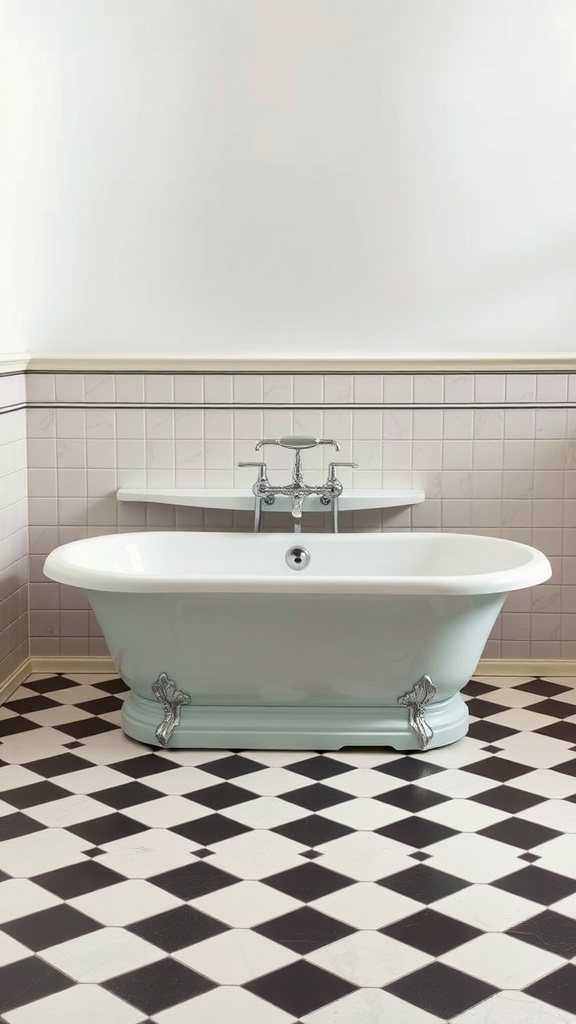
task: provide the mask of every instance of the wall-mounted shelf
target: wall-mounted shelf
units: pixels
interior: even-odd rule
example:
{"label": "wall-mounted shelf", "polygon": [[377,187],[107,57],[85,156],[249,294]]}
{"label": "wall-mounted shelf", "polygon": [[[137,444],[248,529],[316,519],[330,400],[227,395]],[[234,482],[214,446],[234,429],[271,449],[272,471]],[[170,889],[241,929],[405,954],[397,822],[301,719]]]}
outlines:
{"label": "wall-mounted shelf", "polygon": [[[177,489],[155,488],[120,488],[117,492],[118,501],[146,502],[205,508],[253,511],[254,505],[254,495],[250,489]],[[425,498],[425,491],[406,489],[391,489],[382,491],[350,490],[343,493],[339,500],[340,512],[406,506],[421,503]],[[277,496],[274,506],[265,506],[265,512],[289,512],[291,506],[289,496]],[[318,496],[310,496],[306,500],[304,512],[326,512],[330,510],[321,504]]]}

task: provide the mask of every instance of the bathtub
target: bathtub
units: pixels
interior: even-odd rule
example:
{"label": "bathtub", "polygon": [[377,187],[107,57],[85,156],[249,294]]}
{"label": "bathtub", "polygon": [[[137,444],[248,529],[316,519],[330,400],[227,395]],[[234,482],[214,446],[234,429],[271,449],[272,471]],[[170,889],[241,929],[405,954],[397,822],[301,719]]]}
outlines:
{"label": "bathtub", "polygon": [[352,745],[389,746],[403,751],[451,744],[467,733],[467,708],[459,693],[474,672],[492,627],[509,592],[544,582],[552,572],[547,558],[534,548],[502,539],[453,533],[341,534],[147,532],[104,536],[69,543],[52,551],[43,570],[50,579],[85,590],[118,671],[130,690],[123,709],[123,728],[127,735],[149,744],[172,747],[334,749]]}

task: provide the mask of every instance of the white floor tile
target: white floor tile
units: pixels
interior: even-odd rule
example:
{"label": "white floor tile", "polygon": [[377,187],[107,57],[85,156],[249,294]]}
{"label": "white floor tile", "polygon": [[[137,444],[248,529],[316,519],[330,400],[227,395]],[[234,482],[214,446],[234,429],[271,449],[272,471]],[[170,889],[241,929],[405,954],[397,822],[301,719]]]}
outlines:
{"label": "white floor tile", "polygon": [[73,793],[80,794],[88,794],[124,784],[128,781],[133,781],[120,772],[105,766],[94,766],[54,777],[51,781],[56,785],[61,786]]}
{"label": "white floor tile", "polygon": [[[0,768],[0,793],[5,793],[10,790],[25,786],[30,785],[43,781],[43,777],[23,766],[19,764],[8,764]],[[13,813],[17,808],[12,808]]]}
{"label": "white floor tile", "polygon": [[330,756],[339,761],[357,768],[371,768],[396,759],[398,755],[394,750],[387,750],[367,748],[356,749],[352,748],[346,748],[342,750],[331,752]]}
{"label": "white floor tile", "polygon": [[121,809],[123,814],[151,828],[169,828],[186,822],[190,822],[206,815],[207,808],[181,796],[163,796],[137,804],[132,807]]}
{"label": "white floor tile", "polygon": [[428,866],[453,874],[470,882],[489,883],[519,869],[522,863],[517,860],[518,850],[510,845],[473,833],[465,833],[456,835],[427,847],[427,851],[433,858],[426,862]]}
{"label": "white floor tile", "polygon": [[459,768],[485,759],[491,755],[482,750],[486,743],[467,736],[454,743],[444,747],[434,748],[422,755],[423,762],[446,768]]}
{"label": "white floor tile", "polygon": [[0,967],[6,966],[19,960],[25,959],[31,955],[30,950],[23,944],[0,931]]}
{"label": "white floor tile", "polygon": [[259,771],[240,776],[232,780],[237,785],[244,789],[262,796],[278,796],[299,789],[307,787],[315,781],[302,776],[296,775],[282,767],[271,767]]}
{"label": "white floor tile", "polygon": [[241,988],[226,986],[219,988],[154,1015],[155,1024],[211,1024],[283,1024],[293,1024],[293,1016]]}
{"label": "white floor tile", "polygon": [[144,879],[130,879],[71,899],[67,902],[76,909],[104,925],[122,927],[183,905],[183,901]]}
{"label": "white floor tile", "polygon": [[415,862],[407,856],[412,852],[412,847],[408,847],[389,838],[368,832],[360,832],[351,834],[318,846],[317,849],[323,854],[321,863],[323,867],[345,875],[357,881],[375,881],[383,877],[413,866]]}
{"label": "white floor tile", "polygon": [[438,1018],[392,995],[377,988],[364,988],[330,1004],[302,1018],[303,1024],[389,1024],[441,1024]]}
{"label": "white floor tile", "polygon": [[411,816],[408,812],[381,801],[369,798],[358,798],[325,809],[319,813],[322,817],[360,831],[367,830],[375,830],[384,826]]}
{"label": "white floor tile", "polygon": [[175,766],[200,767],[204,764],[220,759],[226,758],[230,756],[229,750],[189,749],[171,748],[162,751],[162,759],[173,764]]}
{"label": "white floor tile", "polygon": [[475,884],[434,902],[434,910],[447,915],[472,926],[488,932],[504,931],[541,912],[541,905],[485,884]]}
{"label": "white floor tile", "polygon": [[62,829],[51,829],[5,841],[0,846],[0,868],[14,878],[25,878],[70,865],[84,859],[81,852],[89,846],[86,841]]}
{"label": "white floor tile", "polygon": [[547,951],[504,934],[484,934],[439,957],[440,961],[497,987],[501,989],[521,989],[563,966],[565,962],[563,958]]}
{"label": "white floor tile", "polygon": [[149,878],[192,862],[189,853],[200,845],[170,832],[160,830],[150,829],[146,834],[145,840],[138,834],[105,845],[106,853],[98,857],[98,863],[129,878]]}
{"label": "white floor tile", "polygon": [[0,903],[0,924],[52,907],[62,902],[60,899],[30,880],[25,878],[6,879],[2,884]]}
{"label": "white floor tile", "polygon": [[250,759],[271,767],[284,767],[297,764],[299,762],[310,759],[310,753],[306,751],[272,750],[262,750],[252,751],[243,751]]}
{"label": "white floor tile", "polygon": [[299,820],[308,815],[309,811],[289,802],[275,797],[260,797],[227,809],[227,817],[255,829],[272,829],[289,822]]}
{"label": "white floor tile", "polygon": [[13,734],[2,740],[2,760],[11,764],[25,764],[31,760],[36,760],[61,754],[66,752],[62,745],[70,742],[70,736],[55,729],[46,727],[35,729],[33,735],[26,733]]}
{"label": "white floor tile", "polygon": [[107,695],[102,691],[94,688],[94,686],[85,682],[90,677],[84,676],[84,682],[78,683],[72,687],[67,687],[60,690],[50,691],[49,698],[64,705],[81,706],[82,702],[93,700]]}
{"label": "white floor tile", "polygon": [[190,901],[190,904],[202,912],[236,928],[251,928],[295,910],[303,906],[303,902],[256,881],[243,881],[241,882]]}
{"label": "white floor tile", "polygon": [[417,785],[449,797],[460,798],[466,798],[488,790],[498,784],[492,780],[456,769],[447,769],[446,771],[431,775],[419,780]]}
{"label": "white floor tile", "polygon": [[76,794],[58,800],[50,801],[37,805],[26,810],[28,816],[48,827],[55,828],[63,828],[110,814],[111,808],[84,794]]}
{"label": "white floor tile", "polygon": [[358,882],[313,901],[309,905],[314,909],[358,929],[376,930],[421,910],[423,904],[372,882]]}
{"label": "white floor tile", "polygon": [[41,958],[78,982],[91,983],[102,982],[116,976],[145,966],[164,958],[164,951],[124,929],[113,927],[101,929],[45,949],[41,953]]}
{"label": "white floor tile", "polygon": [[516,818],[521,818],[567,833],[576,833],[576,804],[559,800],[548,800],[517,814]]}
{"label": "white floor tile", "polygon": [[47,1022],[60,1022],[60,1024],[76,1024],[80,1022],[88,1024],[138,1024],[143,1018],[142,1013],[97,985],[85,984],[75,986],[4,1014],[7,1024],[47,1024]]}
{"label": "white floor tile", "polygon": [[240,985],[299,960],[298,954],[254,932],[238,930],[234,930],[195,944],[173,953],[173,957],[198,972],[221,984],[228,985]]}
{"label": "white floor tile", "polygon": [[571,744],[543,735],[532,733],[528,734],[518,733],[498,741],[497,746],[502,747],[502,756],[537,769],[546,769],[562,763],[572,757],[570,750]]}
{"label": "white floor tile", "polygon": [[215,853],[210,859],[211,866],[233,874],[240,878],[248,880],[257,880],[301,865],[302,861],[299,854],[306,846],[275,833],[262,830],[256,830],[211,845]]}
{"label": "white floor tile", "polygon": [[143,752],[142,744],[132,740],[119,730],[115,730],[86,737],[82,740],[83,745],[80,753],[83,758],[96,765],[109,765],[120,761],[142,756]]}
{"label": "white floor tile", "polygon": [[173,769],[146,776],[142,781],[148,786],[166,795],[181,795],[194,792],[219,784],[220,780],[199,768],[183,766],[178,766]]}
{"label": "white floor tile", "polygon": [[383,792],[389,791],[386,785],[382,786],[382,779],[386,778],[384,774],[365,768],[357,768],[329,780],[325,783],[333,788],[356,797],[371,798]]}
{"label": "white floor tile", "polygon": [[511,708],[513,709],[498,713],[490,717],[490,722],[499,725],[521,731],[531,732],[535,730],[551,724],[555,720],[548,715],[545,715],[529,709],[519,708]]}
{"label": "white floor tile", "polygon": [[66,725],[72,722],[87,720],[93,717],[90,713],[81,709],[73,704],[62,704],[57,706],[43,711],[27,713],[25,717],[34,722],[47,728],[47,726],[57,728],[61,725]]}
{"label": "white floor tile", "polygon": [[541,695],[535,694],[525,690],[521,690],[515,687],[502,688],[482,694],[480,698],[481,700],[511,708],[527,708],[539,702],[543,699]]}
{"label": "white floor tile", "polygon": [[307,955],[306,960],[360,987],[383,987],[397,978],[423,967],[433,961],[432,957],[406,944],[374,931],[362,931],[325,946]]}
{"label": "white floor tile", "polygon": [[497,822],[509,817],[507,813],[479,803],[456,798],[419,812],[419,817],[456,829],[462,832],[475,832]]}
{"label": "white floor tile", "polygon": [[522,991],[502,991],[453,1019],[455,1024],[574,1024],[576,1019],[573,1015],[535,999]]}
{"label": "white floor tile", "polygon": [[546,842],[535,848],[533,852],[537,854],[541,859],[537,862],[537,866],[566,876],[572,879],[576,879],[576,834],[566,834]]}
{"label": "white floor tile", "polygon": [[563,799],[576,793],[576,777],[564,774],[556,771],[545,769],[536,769],[536,770],[509,781],[507,785],[550,799]]}

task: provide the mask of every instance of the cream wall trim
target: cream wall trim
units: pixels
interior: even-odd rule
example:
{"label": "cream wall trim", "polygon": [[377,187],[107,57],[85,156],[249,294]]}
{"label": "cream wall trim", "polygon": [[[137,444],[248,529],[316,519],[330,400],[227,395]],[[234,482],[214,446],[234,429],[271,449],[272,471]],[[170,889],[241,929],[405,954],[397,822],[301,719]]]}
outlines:
{"label": "cream wall trim", "polygon": [[0,373],[9,373],[22,372],[26,370],[29,364],[29,356],[24,354],[4,354],[0,353]]}
{"label": "cream wall trim", "polygon": [[[576,684],[576,660],[527,660],[482,659],[475,673],[479,675],[500,677],[547,676],[568,678],[573,676]],[[28,663],[28,672],[38,672],[71,674],[96,673],[104,675],[116,673],[116,668],[111,658],[103,657],[61,657],[55,656],[47,657],[33,656]]]}
{"label": "cream wall trim", "polygon": [[6,701],[18,688],[24,681],[34,670],[31,666],[31,659],[28,658],[23,661],[18,668],[0,684],[0,705]]}
{"label": "cream wall trim", "polygon": [[576,357],[561,353],[524,355],[506,354],[496,356],[441,354],[431,356],[393,354],[381,357],[365,356],[341,358],[320,355],[310,356],[302,354],[288,358],[252,355],[246,357],[169,354],[113,354],[48,353],[29,356],[27,365],[29,370],[38,371],[158,372],[159,370],[173,372],[351,372],[425,372],[567,372],[576,371]]}

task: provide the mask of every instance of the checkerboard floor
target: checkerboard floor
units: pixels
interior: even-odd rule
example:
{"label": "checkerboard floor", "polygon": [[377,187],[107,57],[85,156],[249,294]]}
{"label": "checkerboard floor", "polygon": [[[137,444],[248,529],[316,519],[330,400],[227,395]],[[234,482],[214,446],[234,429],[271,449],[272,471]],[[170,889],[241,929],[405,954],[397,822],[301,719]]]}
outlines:
{"label": "checkerboard floor", "polygon": [[119,711],[126,689],[116,677],[31,677],[0,709],[0,1016],[5,1024],[41,1024],[53,1020],[91,1024],[228,1024],[435,1024],[547,1024],[576,1021],[576,690],[574,679],[474,679],[465,690],[473,722],[468,737],[449,747],[409,756],[384,749],[346,749],[336,753],[272,751],[158,751],[125,738],[119,727]]}

